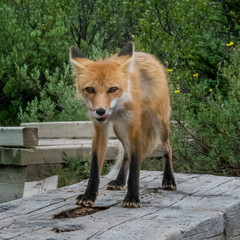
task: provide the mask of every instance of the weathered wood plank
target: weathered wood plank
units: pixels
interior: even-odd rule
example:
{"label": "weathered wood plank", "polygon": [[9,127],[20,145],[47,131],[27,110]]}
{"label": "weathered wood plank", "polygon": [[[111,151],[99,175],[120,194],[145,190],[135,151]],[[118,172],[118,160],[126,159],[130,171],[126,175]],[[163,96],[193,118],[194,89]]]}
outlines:
{"label": "weathered wood plank", "polygon": [[240,240],[240,178],[221,177],[209,175],[197,175],[175,174],[178,188],[176,192],[166,191],[158,188],[161,184],[162,173],[158,172],[141,172],[140,186],[140,197],[142,204],[141,209],[126,209],[121,207],[121,202],[126,193],[126,189],[119,191],[110,191],[106,190],[106,185],[109,180],[105,177],[101,178],[99,194],[95,206],[109,206],[109,209],[87,216],[76,218],[53,219],[53,215],[68,209],[75,208],[75,198],[79,193],[84,191],[86,186],[86,181],[45,194],[23,199],[0,205],[0,236],[4,239],[12,238],[17,239],[100,239],[108,240],[109,239],[150,239],[173,240],[198,240],[207,239],[218,240],[223,239]]}
{"label": "weathered wood plank", "polygon": [[[76,121],[72,122],[51,122],[29,123],[22,123],[21,126],[24,127],[38,128],[39,139],[40,138],[48,139],[55,138],[91,138],[93,137],[94,129],[92,123],[89,121],[81,121],[77,122]],[[109,132],[109,138],[116,138],[116,137],[112,129],[112,125],[110,123]]]}
{"label": "weathered wood plank", "polygon": [[[22,127],[33,128],[38,128],[38,133],[39,139],[47,139],[66,138],[77,138],[75,139],[84,138],[92,138],[93,136],[94,131],[93,124],[89,121],[73,121],[71,122],[53,122],[23,123],[21,125]],[[108,135],[109,135],[109,138],[116,138],[115,134],[112,127],[112,123],[110,123]],[[173,124],[176,123],[172,121]]]}
{"label": "weathered wood plank", "polygon": [[[0,147],[0,151],[1,155],[0,160],[0,164],[13,165],[28,165],[35,164],[58,163],[64,163],[66,159],[72,157],[76,157],[89,158],[91,155],[91,140],[84,139],[86,140],[80,145],[68,145],[46,146],[38,146],[34,148],[27,149],[19,148],[10,148]],[[111,160],[115,159],[118,150],[119,140],[111,140],[108,144],[106,160]]]}
{"label": "weathered wood plank", "polygon": [[[48,146],[66,146],[66,145],[70,146],[79,145],[77,146],[86,145],[91,145],[92,141],[91,139],[83,139],[85,138],[79,139],[61,138],[58,138],[54,139],[39,139],[38,145],[39,147]],[[117,142],[117,140],[110,139],[109,141],[110,143],[115,142]]]}
{"label": "weathered wood plank", "polygon": [[58,184],[58,176],[56,175],[54,176],[52,176],[39,181],[37,181],[25,182],[24,189],[23,197],[27,197],[44,193],[50,190],[54,190],[57,188]]}
{"label": "weathered wood plank", "polygon": [[38,129],[36,128],[15,127],[14,127],[0,127],[0,146],[22,146],[20,147],[37,146],[38,144]]}
{"label": "weathered wood plank", "polygon": [[[92,140],[88,139],[77,140],[71,140],[71,142],[75,141],[75,144],[71,145],[64,145],[61,139],[58,143],[63,145],[47,145],[45,147],[44,141],[46,140],[41,141],[40,139],[40,144],[44,144],[41,146],[37,146],[33,148],[26,149],[20,148],[14,148],[0,147],[0,164],[15,165],[25,165],[53,163],[64,163],[66,158],[73,157],[81,157],[86,159],[91,157]],[[109,139],[108,144],[107,151],[106,160],[114,160],[117,155],[120,142],[116,139]],[[159,145],[159,148],[150,156],[162,156]],[[59,140],[51,140],[55,142]],[[49,142],[45,143],[49,144]]]}
{"label": "weathered wood plank", "polygon": [[0,203],[2,203],[14,200],[22,197],[23,196],[24,184],[26,180],[27,175],[26,166],[0,166]]}

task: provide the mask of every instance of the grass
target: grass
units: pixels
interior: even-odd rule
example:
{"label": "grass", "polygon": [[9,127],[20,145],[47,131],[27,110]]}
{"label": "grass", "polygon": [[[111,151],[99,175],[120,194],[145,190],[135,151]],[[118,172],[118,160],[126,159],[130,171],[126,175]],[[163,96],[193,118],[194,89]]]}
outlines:
{"label": "grass", "polygon": [[[61,170],[58,171],[54,174],[58,174],[59,180],[58,187],[61,187],[71,185],[81,181],[88,178],[90,173],[91,163],[90,159],[76,158],[66,158],[65,160],[66,162]],[[141,169],[143,170],[162,171],[162,159],[160,158],[148,158],[143,161]],[[103,167],[102,175],[104,175],[108,173],[112,165],[111,163],[106,163],[106,161]]]}
{"label": "grass", "polygon": [[163,162],[161,157],[157,157],[153,158],[147,158],[143,161],[141,166],[141,170],[154,171],[162,171],[163,169]]}
{"label": "grass", "polygon": [[[61,187],[71,185],[81,181],[85,179],[89,178],[91,165],[90,159],[76,158],[66,158],[65,160],[66,162],[61,170],[55,173],[56,174],[57,174],[59,178],[58,187]],[[107,174],[110,169],[111,165],[106,163],[103,168],[102,175]]]}

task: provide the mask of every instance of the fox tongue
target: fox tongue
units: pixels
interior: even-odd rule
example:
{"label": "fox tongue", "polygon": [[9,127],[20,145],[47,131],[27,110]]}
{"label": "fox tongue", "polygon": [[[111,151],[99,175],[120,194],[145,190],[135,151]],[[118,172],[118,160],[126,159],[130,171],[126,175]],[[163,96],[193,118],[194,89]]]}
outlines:
{"label": "fox tongue", "polygon": [[108,114],[106,114],[102,116],[101,115],[100,119],[106,119],[111,115]]}

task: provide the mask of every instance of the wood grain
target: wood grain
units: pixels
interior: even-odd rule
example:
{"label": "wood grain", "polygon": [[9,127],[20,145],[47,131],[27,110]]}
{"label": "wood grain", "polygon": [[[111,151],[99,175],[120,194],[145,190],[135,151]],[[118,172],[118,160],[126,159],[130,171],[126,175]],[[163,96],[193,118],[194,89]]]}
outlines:
{"label": "wood grain", "polygon": [[[21,126],[24,127],[38,128],[39,134],[39,138],[47,139],[62,138],[92,138],[93,136],[94,131],[93,124],[89,121],[76,121],[72,122],[51,122],[29,123],[22,123]],[[116,137],[112,129],[112,125],[110,123],[109,132],[109,138],[116,138]]]}
{"label": "wood grain", "polygon": [[41,195],[25,198],[0,205],[0,236],[4,239],[58,239],[62,240],[65,239],[103,239],[105,240],[132,239],[191,240],[201,240],[205,239],[218,240],[224,239],[235,240],[240,240],[240,179],[232,177],[224,177],[209,175],[197,175],[175,174],[178,190],[174,192],[170,191],[165,191],[160,188],[162,176],[162,172],[150,172],[142,171],[140,178],[140,198],[142,203],[142,207],[138,209],[126,209],[121,207],[121,203],[126,193],[126,189],[119,191],[110,191],[106,190],[106,186],[109,179],[102,177],[100,185],[99,194],[95,206],[108,206],[109,208],[91,215],[77,218],[53,219],[54,215],[70,209],[76,208],[75,201],[76,196],[84,191],[87,183],[86,181]]}
{"label": "wood grain", "polygon": [[58,176],[56,175],[37,181],[25,182],[24,189],[23,197],[27,197],[31,196],[36,195],[47,192],[47,191],[54,190],[57,188],[58,184]]}
{"label": "wood grain", "polygon": [[[49,164],[64,163],[67,158],[76,157],[80,157],[86,160],[91,157],[91,145],[92,140],[88,139],[65,140],[57,139],[40,140],[40,145],[33,148],[16,148],[0,147],[0,164],[11,165],[24,165],[45,164]],[[107,150],[106,160],[114,160],[118,154],[118,150],[120,142],[116,139],[109,139],[108,143]],[[150,155],[151,157],[155,156],[162,156],[160,145],[157,150]]]}
{"label": "wood grain", "polygon": [[[14,148],[0,147],[0,164],[11,165],[25,165],[55,163],[64,163],[67,158],[76,157],[80,157],[84,159],[88,159],[91,155],[91,140],[84,139],[81,144],[69,145],[61,145],[39,146],[32,148],[27,149],[23,148]],[[108,146],[106,160],[113,160],[117,154],[119,141],[115,140],[110,140]]]}

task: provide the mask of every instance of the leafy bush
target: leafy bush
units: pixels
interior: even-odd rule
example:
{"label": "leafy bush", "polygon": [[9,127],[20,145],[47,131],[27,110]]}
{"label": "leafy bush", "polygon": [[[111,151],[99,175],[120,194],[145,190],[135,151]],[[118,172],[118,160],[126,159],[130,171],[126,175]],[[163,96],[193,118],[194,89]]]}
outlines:
{"label": "leafy bush", "polygon": [[207,82],[200,84],[193,84],[190,89],[189,93],[172,93],[173,116],[174,124],[172,124],[172,138],[176,168],[181,171],[196,172],[204,172],[240,176],[240,149],[239,145],[240,139],[240,110],[239,106],[240,98],[240,75],[239,71],[240,53],[240,47],[236,47],[229,56],[229,60],[224,62],[222,69],[220,71],[221,76],[228,84],[228,90],[227,97],[217,88],[210,89]]}
{"label": "leafy bush", "polygon": [[[67,105],[63,103],[64,111],[59,115],[54,106],[57,101],[47,94],[53,91],[49,89],[54,81],[49,85],[49,76],[54,76],[57,80],[56,73],[65,71],[64,67],[68,62],[68,50],[71,45],[76,45],[82,49],[85,53],[93,59],[105,56],[131,39],[133,34],[139,29],[139,25],[135,25],[135,21],[141,14],[140,6],[137,1],[122,1],[118,0],[113,2],[105,0],[65,0],[61,1],[43,0],[38,1],[30,0],[14,0],[12,1],[2,0],[0,7],[0,16],[1,20],[0,33],[0,103],[0,125],[17,125],[21,121],[42,121],[75,120],[78,114],[71,115],[77,107],[74,108],[74,103],[69,100]],[[57,96],[60,102],[68,102],[62,98],[67,98],[72,94],[69,80],[68,84],[60,83],[67,89],[63,96]],[[59,84],[55,92],[55,99],[57,93],[62,94]]]}
{"label": "leafy bush", "polygon": [[60,73],[60,70],[57,68],[55,73],[50,76],[47,70],[44,73],[46,77],[46,82],[40,93],[40,98],[35,97],[35,99],[28,103],[24,112],[21,108],[18,116],[21,122],[28,122],[55,121],[76,121],[87,120],[85,104],[80,100],[75,99],[74,95],[75,91],[73,84],[69,65],[65,65],[63,72],[64,73]]}

